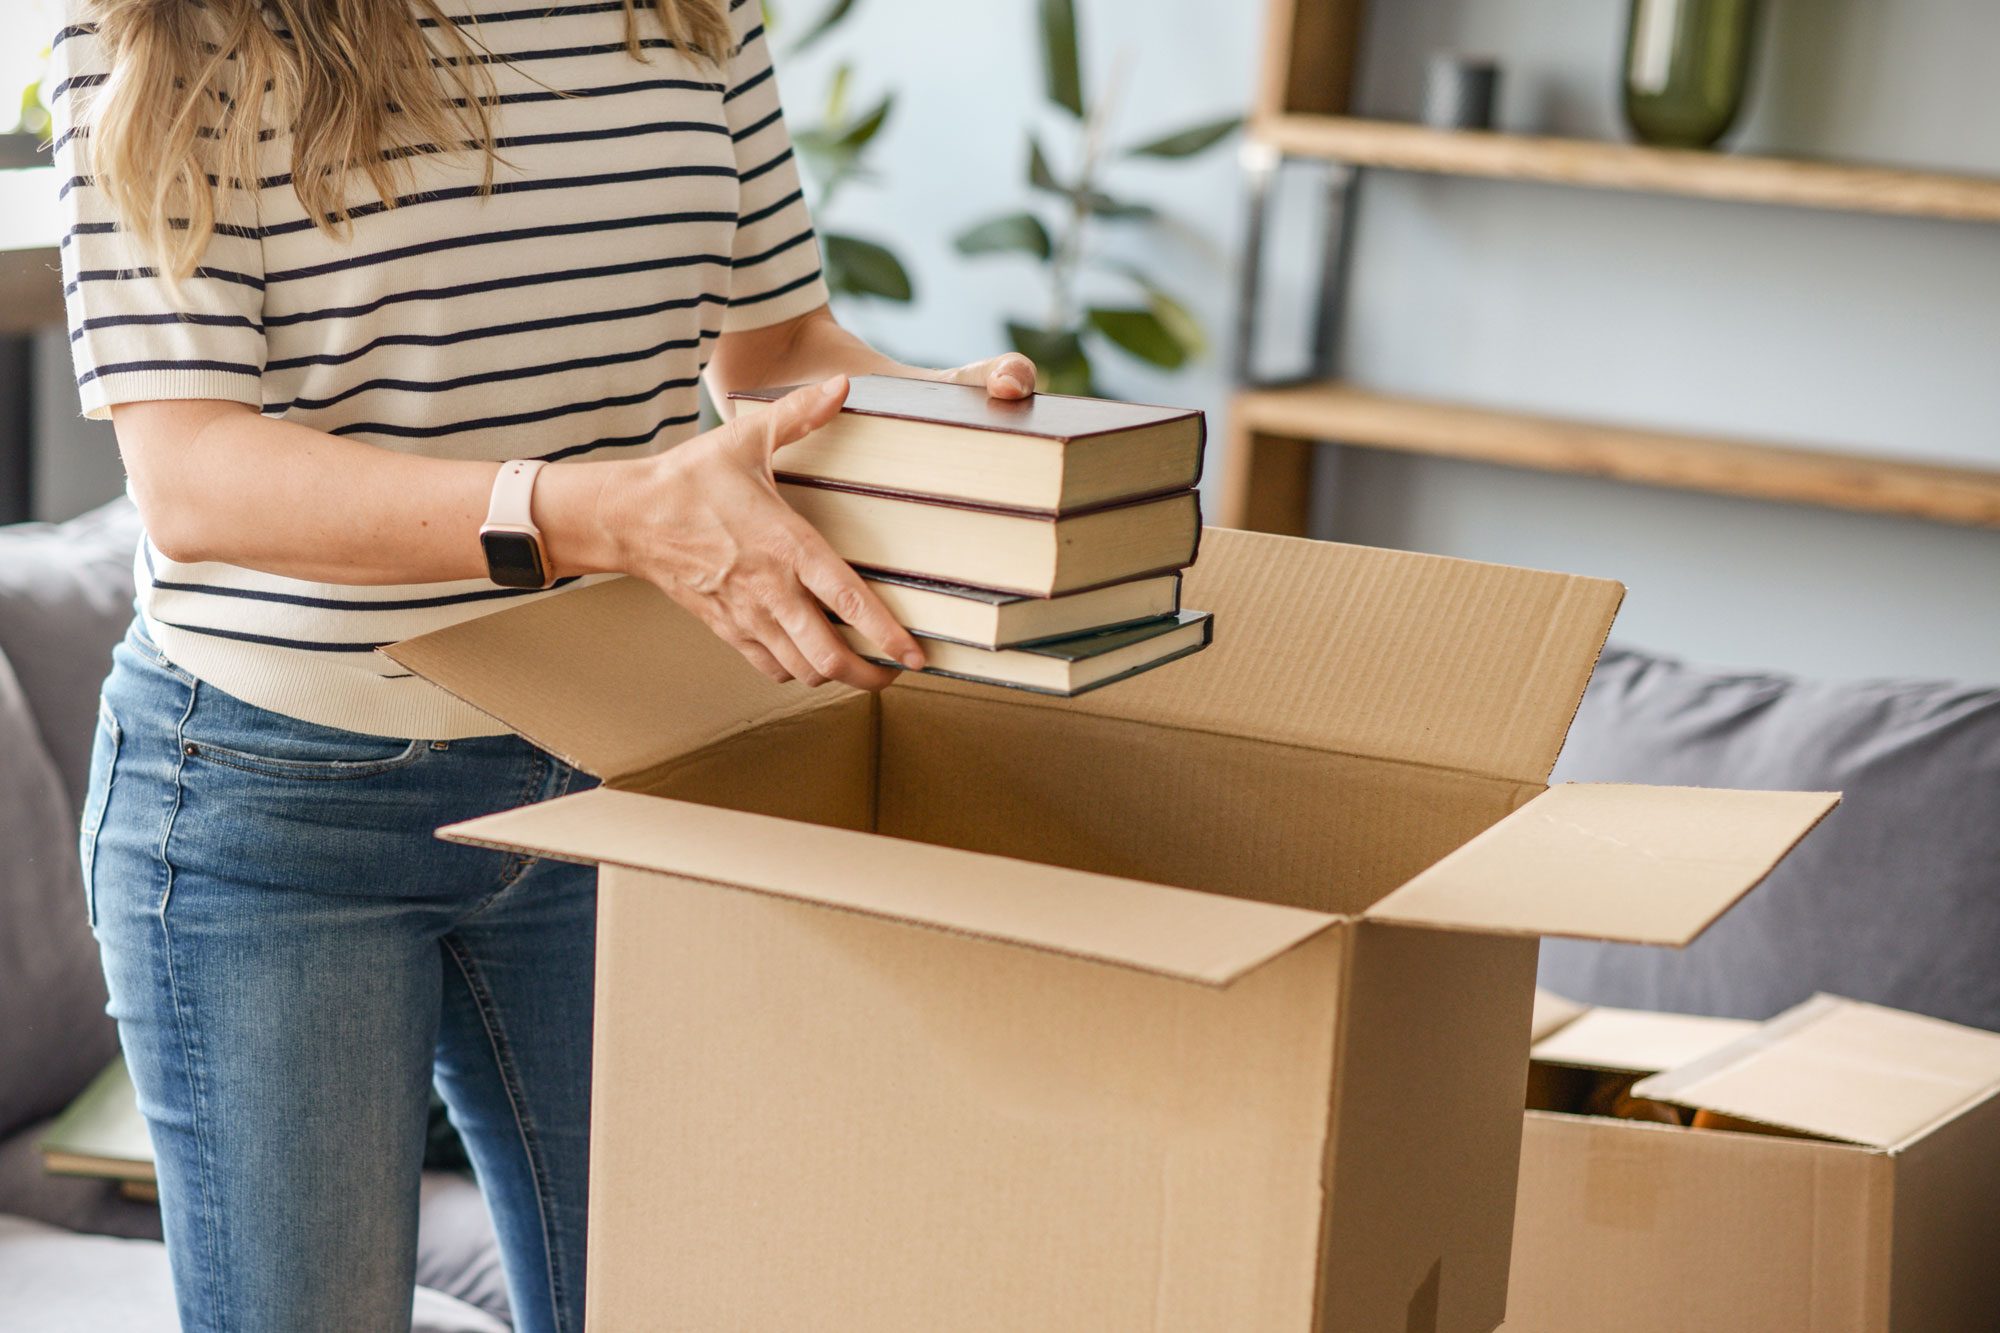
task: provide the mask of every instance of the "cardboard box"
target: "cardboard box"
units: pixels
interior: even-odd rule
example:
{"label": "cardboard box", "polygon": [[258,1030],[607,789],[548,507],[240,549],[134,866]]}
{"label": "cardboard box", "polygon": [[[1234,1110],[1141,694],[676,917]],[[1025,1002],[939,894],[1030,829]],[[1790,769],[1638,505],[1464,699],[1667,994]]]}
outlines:
{"label": "cardboard box", "polygon": [[1186,581],[1187,604],[1217,613],[1216,646],[1177,665],[1068,702],[915,676],[880,695],[770,684],[647,584],[612,580],[399,644],[391,655],[605,781],[604,788],[446,828],[444,837],[601,864],[588,1309],[594,1328],[893,1330],[1377,1330],[1488,1333],[1503,1315],[1537,935],[1548,933],[1682,945],[1757,881],[1838,799],[1818,794],[1544,785],[1623,590],[1599,580],[1215,530]]}
{"label": "cardboard box", "polygon": [[1564,1071],[1653,1072],[1633,1086],[1632,1095],[1735,1116],[1745,1133],[1530,1109],[1526,1116],[1507,1329],[1512,1333],[1681,1333],[1695,1329],[1730,1333],[1992,1333],[2000,1321],[2000,1036],[1857,1002],[1820,996],[1764,1024],[1539,1003],[1533,1086],[1558,1087]]}

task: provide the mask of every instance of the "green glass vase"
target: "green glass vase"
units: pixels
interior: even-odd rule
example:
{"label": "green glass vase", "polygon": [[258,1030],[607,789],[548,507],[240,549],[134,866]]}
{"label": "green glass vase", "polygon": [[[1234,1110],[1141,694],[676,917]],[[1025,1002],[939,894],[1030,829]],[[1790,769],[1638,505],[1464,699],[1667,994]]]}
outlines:
{"label": "green glass vase", "polygon": [[1729,130],[1739,114],[1747,91],[1759,5],[1757,0],[1632,0],[1624,66],[1624,108],[1628,123],[1639,138],[1651,144],[1689,148],[1710,148]]}

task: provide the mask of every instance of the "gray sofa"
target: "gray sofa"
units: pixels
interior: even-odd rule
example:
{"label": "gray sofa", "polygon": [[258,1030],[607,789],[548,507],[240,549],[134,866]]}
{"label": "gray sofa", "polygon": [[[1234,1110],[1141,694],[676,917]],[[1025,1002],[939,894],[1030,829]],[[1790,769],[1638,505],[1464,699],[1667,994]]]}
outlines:
{"label": "gray sofa", "polygon": [[[45,1175],[36,1144],[47,1124],[117,1052],[78,874],[74,828],[86,778],[99,684],[130,616],[137,518],[123,499],[65,523],[0,526],[0,860],[0,1313],[0,1326],[12,1333],[119,1330],[123,1333],[169,1333],[176,1328],[157,1208],[125,1200],[109,1183]],[[462,1175],[439,1172],[425,1178],[414,1327],[429,1333],[501,1333],[511,1325],[490,1221],[474,1184]]]}

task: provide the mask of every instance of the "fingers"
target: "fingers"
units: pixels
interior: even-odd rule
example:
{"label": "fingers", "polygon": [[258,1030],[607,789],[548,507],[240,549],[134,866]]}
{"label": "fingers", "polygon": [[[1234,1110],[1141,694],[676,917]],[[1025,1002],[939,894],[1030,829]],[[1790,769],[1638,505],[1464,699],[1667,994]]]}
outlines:
{"label": "fingers", "polygon": [[1037,373],[1034,363],[1027,356],[1017,353],[1007,353],[941,373],[939,378],[950,383],[984,387],[990,396],[1003,399],[1019,399],[1029,397],[1036,391]]}
{"label": "fingers", "polygon": [[896,674],[893,670],[865,661],[847,645],[812,599],[803,595],[773,610],[775,619],[789,637],[793,648],[805,661],[811,674],[799,677],[812,683],[831,679],[860,689],[880,690],[894,681]]}
{"label": "fingers", "polygon": [[777,450],[798,441],[833,419],[839,412],[848,392],[849,382],[847,375],[836,375],[818,384],[803,386],[764,408],[752,413],[739,414],[732,424],[735,438],[766,459]]}
{"label": "fingers", "polygon": [[828,549],[822,558],[809,558],[799,571],[805,587],[828,609],[910,670],[921,670],[926,663],[918,642],[904,629],[859,576]]}

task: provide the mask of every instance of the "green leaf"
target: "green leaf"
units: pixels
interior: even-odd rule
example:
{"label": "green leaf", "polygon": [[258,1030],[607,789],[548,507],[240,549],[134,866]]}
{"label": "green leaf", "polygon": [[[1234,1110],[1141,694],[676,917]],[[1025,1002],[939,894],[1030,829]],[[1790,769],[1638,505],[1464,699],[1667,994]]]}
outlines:
{"label": "green leaf", "polygon": [[1022,212],[993,218],[962,233],[956,240],[956,247],[961,254],[970,255],[1010,251],[1028,254],[1042,260],[1050,259],[1053,249],[1051,237],[1041,220],[1031,213]]}
{"label": "green leaf", "polygon": [[1070,193],[1056,178],[1036,137],[1031,133],[1029,137],[1029,180],[1032,187],[1052,193],[1066,196]]}
{"label": "green leaf", "polygon": [[894,104],[894,94],[886,94],[874,108],[840,132],[836,142],[857,155],[871,141],[884,125]]}
{"label": "green leaf", "polygon": [[1230,117],[1177,131],[1127,150],[1129,156],[1167,158],[1184,158],[1198,154],[1219,142],[1237,129],[1241,123],[1241,117]]}
{"label": "green leaf", "polygon": [[1073,0],[1041,0],[1040,12],[1047,92],[1049,99],[1081,119],[1084,114],[1078,35]]}
{"label": "green leaf", "polygon": [[829,82],[823,120],[827,126],[839,125],[845,121],[847,96],[851,83],[853,69],[849,62],[841,62],[834,70]]}
{"label": "green leaf", "polygon": [[1085,211],[1096,217],[1119,220],[1148,220],[1158,216],[1157,211],[1152,205],[1122,201],[1095,190],[1081,192],[1079,199]]}
{"label": "green leaf", "polygon": [[1103,267],[1121,274],[1138,286],[1146,295],[1149,309],[1191,357],[1200,357],[1208,351],[1206,334],[1196,316],[1181,302],[1135,266],[1121,261],[1106,261]]}
{"label": "green leaf", "polygon": [[857,0],[834,0],[813,25],[792,44],[792,53],[802,52],[819,41],[849,16],[855,7]]}
{"label": "green leaf", "polygon": [[1078,329],[1046,330],[1009,321],[1006,325],[1012,347],[1036,362],[1038,390],[1057,393],[1089,395],[1093,392],[1091,369]]}
{"label": "green leaf", "polygon": [[850,294],[875,297],[896,302],[909,302],[913,296],[913,285],[901,261],[888,249],[876,243],[847,235],[827,232],[822,238],[827,281],[831,289]]}
{"label": "green leaf", "polygon": [[1121,348],[1149,364],[1166,369],[1177,369],[1187,361],[1187,350],[1152,310],[1093,307],[1087,313],[1089,325]]}
{"label": "green leaf", "polygon": [[1150,311],[1190,358],[1199,358],[1207,352],[1207,339],[1199,321],[1190,310],[1172,296],[1156,288],[1151,288],[1148,293]]}

